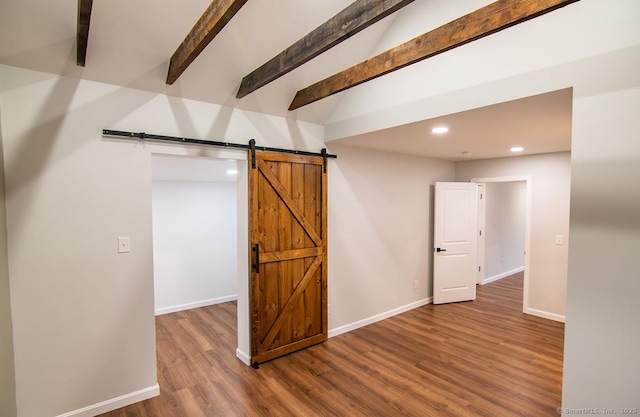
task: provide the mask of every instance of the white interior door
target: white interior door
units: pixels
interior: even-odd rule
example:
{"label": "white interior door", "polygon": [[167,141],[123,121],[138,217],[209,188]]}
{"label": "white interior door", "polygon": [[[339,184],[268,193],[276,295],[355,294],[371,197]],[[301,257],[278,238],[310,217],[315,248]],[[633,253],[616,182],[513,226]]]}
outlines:
{"label": "white interior door", "polygon": [[452,183],[438,182],[435,186],[434,235],[434,274],[433,303],[437,304],[472,300],[476,298],[477,240],[477,222],[478,216],[477,183]]}

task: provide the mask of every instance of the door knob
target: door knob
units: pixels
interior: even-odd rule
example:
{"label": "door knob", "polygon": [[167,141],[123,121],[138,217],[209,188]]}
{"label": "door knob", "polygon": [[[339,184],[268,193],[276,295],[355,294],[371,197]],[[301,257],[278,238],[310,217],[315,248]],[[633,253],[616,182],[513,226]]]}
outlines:
{"label": "door knob", "polygon": [[445,252],[446,250],[447,249],[436,248],[436,252]]}

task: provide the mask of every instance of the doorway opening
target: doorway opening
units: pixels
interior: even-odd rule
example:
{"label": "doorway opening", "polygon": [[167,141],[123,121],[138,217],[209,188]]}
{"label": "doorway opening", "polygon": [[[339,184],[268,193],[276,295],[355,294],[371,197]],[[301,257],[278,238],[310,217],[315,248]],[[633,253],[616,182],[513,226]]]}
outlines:
{"label": "doorway opening", "polygon": [[483,285],[524,271],[522,310],[527,313],[528,307],[529,283],[528,277],[530,237],[531,207],[530,176],[516,177],[475,178],[470,180],[479,184],[480,193],[479,208],[479,229],[481,237],[478,241],[478,258],[479,270],[477,283]]}
{"label": "doorway opening", "polygon": [[237,170],[235,161],[190,158],[152,155],[152,211],[155,314],[159,315],[231,301],[237,300],[237,225],[236,180]]}
{"label": "doorway opening", "polygon": [[200,157],[165,154],[152,154],[152,202],[154,295],[156,316],[226,302],[237,301],[238,348],[235,355],[248,364],[248,356],[242,353],[248,351],[248,285],[247,281],[248,239],[247,167],[246,154],[225,152],[218,157]]}

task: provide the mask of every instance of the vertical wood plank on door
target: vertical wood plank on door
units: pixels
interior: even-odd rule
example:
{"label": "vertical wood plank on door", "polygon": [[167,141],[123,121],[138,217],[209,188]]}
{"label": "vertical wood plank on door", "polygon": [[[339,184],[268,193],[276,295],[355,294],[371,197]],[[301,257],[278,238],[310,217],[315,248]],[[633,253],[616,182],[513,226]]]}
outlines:
{"label": "vertical wood plank on door", "polygon": [[[278,229],[279,237],[279,249],[283,251],[293,249],[292,242],[292,226],[297,222],[288,209],[283,201],[279,201],[279,225]],[[280,292],[280,310],[282,308],[293,293],[292,274],[292,261],[279,262]],[[291,194],[291,164],[282,162],[278,164],[278,178],[288,194]],[[292,335],[293,319],[290,315],[285,320],[281,328],[279,338],[282,345],[288,344],[293,341]]]}
{"label": "vertical wood plank on door", "polygon": [[[259,187],[249,187],[249,211],[248,215],[249,219],[249,247],[250,258],[249,275],[249,324],[250,332],[249,343],[252,352],[257,351],[259,342],[260,301],[262,298],[260,295],[260,281],[255,278],[255,269],[257,262],[255,250],[256,245],[259,249],[263,231],[259,220],[262,207],[260,204]],[[257,184],[261,180],[257,169],[251,167],[257,162],[254,155],[249,152],[249,184]]]}
{"label": "vertical wood plank on door", "polygon": [[[279,271],[279,267],[278,263],[265,263],[262,282],[265,288],[264,297],[264,307],[265,312],[264,331],[261,337],[265,337],[269,328],[273,325],[279,315],[281,309],[280,300],[280,280],[278,275]],[[278,233],[280,219],[279,214],[280,200],[275,192],[265,179],[262,183],[264,191],[265,216],[264,220],[265,228],[265,234],[263,239],[264,245],[264,252],[274,252],[279,250]],[[271,172],[277,172],[277,168],[276,163],[268,161],[266,165]],[[277,335],[268,349],[274,349],[280,345]]]}
{"label": "vertical wood plank on door", "polygon": [[[305,165],[305,204],[304,211],[305,217],[310,222],[311,228],[320,234],[319,221],[320,213],[320,202],[318,166]],[[306,314],[305,323],[305,333],[306,337],[310,337],[320,333],[321,323],[317,322],[320,313],[318,309],[320,305],[319,277],[322,275],[320,267],[316,272],[304,295],[304,301]],[[308,269],[315,258],[306,258]],[[314,243],[308,237],[310,247]]]}
{"label": "vertical wood plank on door", "polygon": [[[297,206],[300,211],[304,211],[304,196],[305,178],[304,180],[305,166],[302,164],[294,163],[292,167],[292,197]],[[300,340],[305,337],[305,307],[304,302],[302,299],[293,310],[293,331],[294,341]],[[293,248],[297,249],[306,248],[305,243],[307,238],[304,230],[298,223],[294,221],[292,232]],[[292,262],[293,287],[297,287],[305,271],[308,266],[304,259],[297,259]]]}
{"label": "vertical wood plank on door", "polygon": [[[261,282],[256,278],[255,268],[257,261],[254,249],[262,240],[263,230],[263,226],[260,220],[263,208],[260,204],[260,197],[259,184],[261,179],[257,169],[250,166],[257,164],[256,157],[249,152],[249,156],[250,162],[249,167],[249,219],[250,247],[249,249],[251,266],[250,267],[249,299],[250,311],[250,340],[261,340],[261,326],[259,325],[261,317],[261,308],[260,304],[262,299],[261,292]],[[250,343],[251,356],[258,355],[257,343]]]}
{"label": "vertical wood plank on door", "polygon": [[321,283],[321,301],[320,305],[323,306],[322,316],[321,334],[328,334],[328,263],[328,177],[325,166],[320,174],[321,178],[320,191],[320,197],[321,201],[320,208],[320,228],[322,240],[323,260],[320,273]]}

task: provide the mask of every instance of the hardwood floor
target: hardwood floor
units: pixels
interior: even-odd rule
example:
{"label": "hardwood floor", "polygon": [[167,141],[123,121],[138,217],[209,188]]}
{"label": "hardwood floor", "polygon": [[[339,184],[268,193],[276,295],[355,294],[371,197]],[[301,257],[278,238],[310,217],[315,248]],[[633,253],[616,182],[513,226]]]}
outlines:
{"label": "hardwood floor", "polygon": [[561,397],[564,324],[522,314],[522,274],[517,274],[478,288],[478,297],[476,301],[435,306],[427,305],[397,316],[333,338],[324,343],[261,365],[259,370],[248,367],[235,357],[236,339],[236,309],[234,302],[157,317],[158,373],[161,396],[102,415],[111,417],[306,416],[556,416]]}

